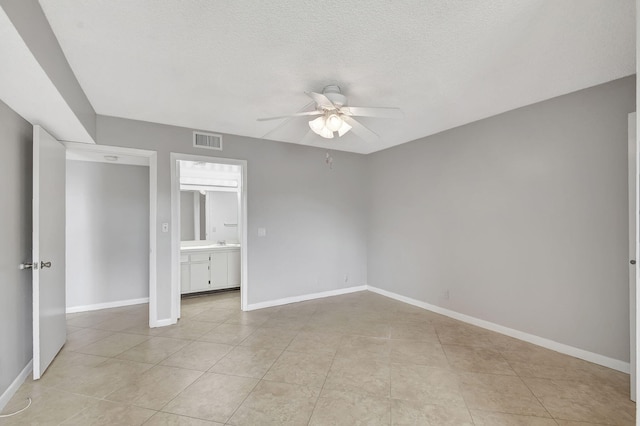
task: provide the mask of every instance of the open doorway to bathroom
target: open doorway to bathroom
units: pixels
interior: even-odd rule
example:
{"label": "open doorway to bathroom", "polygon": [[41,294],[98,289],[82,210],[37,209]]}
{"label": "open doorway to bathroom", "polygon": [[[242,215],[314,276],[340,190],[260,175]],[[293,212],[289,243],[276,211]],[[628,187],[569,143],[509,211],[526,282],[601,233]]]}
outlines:
{"label": "open doorway to bathroom", "polygon": [[221,323],[239,313],[246,305],[247,282],[246,233],[246,161],[179,154],[171,154],[172,171],[172,279],[173,311],[177,319],[189,317],[190,319]]}

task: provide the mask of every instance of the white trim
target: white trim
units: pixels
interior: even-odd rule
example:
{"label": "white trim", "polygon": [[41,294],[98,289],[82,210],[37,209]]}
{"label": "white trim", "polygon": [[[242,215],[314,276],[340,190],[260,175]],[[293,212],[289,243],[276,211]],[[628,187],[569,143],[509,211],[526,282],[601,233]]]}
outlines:
{"label": "white trim", "polygon": [[[117,154],[126,155],[132,157],[149,158],[155,151],[146,150],[134,148],[130,148],[108,145],[100,145],[85,143],[62,141],[61,143],[70,151],[76,153],[86,152],[84,153]],[[149,165],[146,162],[140,165]]]}
{"label": "white trim", "polygon": [[357,286],[333,290],[309,294],[289,297],[268,301],[251,304],[248,305],[246,310],[248,311],[283,305],[288,304],[334,296],[363,291],[367,290],[367,285],[360,285],[362,286]]}
{"label": "white trim", "polygon": [[140,298],[136,299],[132,299],[109,302],[71,307],[66,307],[66,313],[74,313],[98,310],[112,308],[128,306],[140,304],[144,304],[149,302],[149,298]]}
{"label": "white trim", "polygon": [[521,340],[565,354],[629,374],[630,364],[626,362],[550,340],[545,338],[523,332],[480,319],[444,308],[401,295],[385,290],[371,286],[366,286],[368,290],[381,295],[412,305],[440,314],[483,328],[493,331]]}
{"label": "white trim", "polygon": [[157,320],[156,321],[154,326],[150,326],[150,328],[161,327],[172,325],[177,323],[177,320],[174,320],[170,318],[165,319]]}
{"label": "white trim", "polygon": [[[636,112],[628,114],[628,200],[629,230],[629,259],[638,260],[639,247],[638,230],[640,226],[638,214],[636,212],[640,212],[640,197],[638,197],[638,157],[640,153],[637,146],[636,129]],[[636,289],[638,280],[639,268],[634,264],[629,264],[629,310],[630,332],[630,400],[636,401],[638,382],[637,384],[636,329],[637,324],[636,303]]]}
{"label": "white trim", "polygon": [[3,393],[0,397],[0,411],[2,411],[24,382],[31,373],[33,368],[33,360],[30,360],[24,368],[9,386]]}
{"label": "white trim", "polygon": [[241,283],[240,287],[241,297],[241,307],[242,311],[247,311],[249,284],[248,265],[247,188],[247,161],[237,159],[178,153],[170,152],[171,205],[171,318],[174,324],[180,316],[180,211],[180,189],[178,161],[199,161],[240,166],[242,175],[238,190],[240,194],[240,211],[241,217],[238,224],[238,230],[241,246]]}
{"label": "white trim", "polygon": [[239,190],[239,204],[241,215],[238,225],[238,231],[241,241],[241,310],[245,311],[248,310],[248,294],[249,290],[248,257],[248,195],[247,162],[243,161],[241,165],[241,178]]}
{"label": "white trim", "polygon": [[149,235],[149,302],[149,328],[157,327],[158,318],[157,309],[157,209],[158,189],[157,178],[158,174],[157,169],[157,153],[153,152],[149,158],[149,181],[150,195],[149,200],[150,206]]}
{"label": "white trim", "polygon": [[66,160],[75,161],[92,162],[119,165],[145,166],[149,165],[148,157],[134,156],[129,156],[121,154],[115,155],[105,154],[98,152],[94,153],[87,150],[80,150],[72,148],[68,148],[66,154]]}
{"label": "white trim", "polygon": [[[33,125],[33,152],[32,213],[32,263],[38,265],[40,261],[40,249],[39,245],[40,225],[39,215],[40,209],[40,187],[39,183],[40,167],[40,133],[42,129],[39,125]],[[40,335],[39,311],[40,307],[39,292],[40,278],[38,269],[34,267],[32,275],[32,331],[33,347],[32,370],[34,374],[34,380],[39,379],[41,375],[40,368],[40,349],[39,345]]]}
{"label": "white trim", "polygon": [[171,196],[170,200],[171,204],[171,250],[170,257],[171,261],[170,278],[170,320],[177,321],[181,316],[181,305],[180,301],[181,287],[181,279],[179,266],[180,258],[180,243],[181,239],[180,232],[180,226],[181,222],[180,213],[180,181],[179,183],[180,172],[178,160],[174,153],[170,153],[170,174]]}

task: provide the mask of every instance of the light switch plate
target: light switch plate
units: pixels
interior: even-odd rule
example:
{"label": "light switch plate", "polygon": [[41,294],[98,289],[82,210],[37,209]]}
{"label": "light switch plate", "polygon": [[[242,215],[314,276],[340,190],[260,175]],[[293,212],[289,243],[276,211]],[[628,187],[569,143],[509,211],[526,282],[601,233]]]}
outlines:
{"label": "light switch plate", "polygon": [[162,231],[163,233],[167,233],[169,230],[169,223],[162,223]]}

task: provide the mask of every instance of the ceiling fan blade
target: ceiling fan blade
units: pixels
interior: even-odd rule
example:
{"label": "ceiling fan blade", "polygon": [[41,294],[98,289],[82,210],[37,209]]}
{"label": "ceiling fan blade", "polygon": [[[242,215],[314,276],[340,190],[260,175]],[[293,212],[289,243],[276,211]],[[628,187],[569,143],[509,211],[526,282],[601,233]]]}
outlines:
{"label": "ceiling fan blade", "polygon": [[[287,125],[289,122],[295,118],[296,117],[291,117],[291,116],[280,122],[277,126],[266,133],[260,138],[265,139],[269,139],[270,136],[275,133],[280,129]],[[310,102],[304,106],[297,111],[295,113],[304,112],[307,110],[311,107],[315,106],[315,102]]]}
{"label": "ceiling fan blade", "polygon": [[343,120],[352,127],[351,131],[356,135],[362,139],[367,142],[374,143],[379,141],[379,136],[375,133],[364,126],[353,118],[347,115],[343,115]]}
{"label": "ceiling fan blade", "polygon": [[352,116],[372,117],[381,118],[403,118],[404,116],[403,112],[398,108],[388,108],[380,107],[382,108],[372,107],[355,107],[350,106],[346,107],[342,107],[340,110],[341,113]]}
{"label": "ceiling fan blade", "polygon": [[323,109],[334,110],[338,108],[323,94],[312,92],[304,92],[316,102],[317,106]]}
{"label": "ceiling fan blade", "polygon": [[309,116],[320,115],[324,113],[321,111],[313,110],[315,111],[299,112],[295,113],[286,115],[270,117],[262,118],[258,118],[257,121],[266,121],[279,119],[295,117],[302,116]]}

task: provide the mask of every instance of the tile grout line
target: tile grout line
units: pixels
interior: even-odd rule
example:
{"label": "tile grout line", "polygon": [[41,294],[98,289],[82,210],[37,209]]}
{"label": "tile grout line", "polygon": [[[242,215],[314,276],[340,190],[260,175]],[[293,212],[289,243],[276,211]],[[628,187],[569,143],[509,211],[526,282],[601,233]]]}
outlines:
{"label": "tile grout line", "polygon": [[[244,403],[258,385],[262,382],[264,377],[280,358],[290,344],[295,338],[295,335],[285,347],[275,360],[273,362],[264,374],[258,379],[256,383],[241,402],[238,405],[233,412],[227,419],[224,424],[229,424],[229,422],[238,410]],[[252,335],[263,327],[259,326]],[[250,337],[251,336],[247,336],[247,338],[243,339],[241,343]],[[240,344],[236,345],[240,347]],[[263,328],[268,328],[267,326]],[[296,335],[299,334],[299,331]]]}
{"label": "tile grout line", "polygon": [[[223,359],[237,347],[259,329],[259,327],[249,335],[241,340],[241,341],[234,345],[228,345],[233,347],[229,352],[219,359],[210,367],[205,371],[195,380],[193,382],[163,405],[159,411],[165,413],[176,415],[167,411],[163,411],[165,407],[166,407],[183,393],[189,388],[199,381],[201,378],[207,374],[221,374],[217,373],[210,372],[210,369],[214,367],[219,362]],[[235,412],[246,399],[246,396],[243,400],[229,417],[225,420],[224,424],[226,424],[231,418]],[[260,378],[256,383],[251,389],[247,395],[248,396],[255,388],[260,381]],[[228,374],[225,374],[229,376],[246,378],[248,377]],[[189,417],[203,420],[210,421],[209,419],[203,419],[195,417],[187,416],[185,417]],[[211,330],[212,331],[220,325],[225,324],[224,322],[218,325]],[[208,332],[202,335],[201,337],[207,334]],[[199,341],[198,339],[193,341]]]}
{"label": "tile grout line", "polygon": [[538,402],[544,409],[550,417],[550,418],[554,420],[554,422],[558,423],[557,419],[550,413],[548,409],[542,402],[525,381],[518,373],[513,367],[509,361],[503,356],[502,352],[499,352],[501,357],[507,364],[520,380]]}
{"label": "tile grout line", "polygon": [[[310,425],[312,419],[317,407],[320,398],[324,389],[327,380],[332,368],[337,355],[338,350],[337,348],[333,355],[329,368],[326,375],[319,393],[313,408],[310,415],[307,425]],[[344,334],[340,339],[341,341],[344,337]]]}
{"label": "tile grout line", "polygon": [[[458,378],[460,380],[458,373],[454,370],[446,351],[443,345],[442,340],[436,326],[434,324],[434,329],[440,345],[444,354],[450,369],[451,369]],[[467,399],[464,394],[461,383],[458,381],[458,388],[462,397],[464,403],[472,423],[475,424],[471,411],[468,405]]]}

